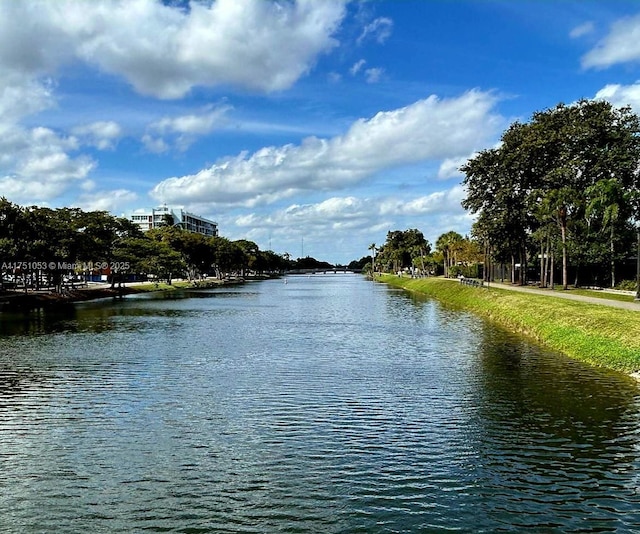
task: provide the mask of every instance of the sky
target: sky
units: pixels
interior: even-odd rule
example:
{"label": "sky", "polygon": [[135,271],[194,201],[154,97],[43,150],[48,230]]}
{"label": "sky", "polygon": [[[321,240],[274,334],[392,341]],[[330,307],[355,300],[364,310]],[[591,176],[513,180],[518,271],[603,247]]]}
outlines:
{"label": "sky", "polygon": [[446,231],[468,234],[474,218],[459,205],[465,194],[459,167],[477,152],[497,145],[502,132],[515,120],[528,121],[534,112],[583,99],[604,99],[640,113],[640,1],[354,0],[164,0],[0,0],[0,194],[15,204],[105,210],[119,216],[156,205],[178,206],[216,221],[223,238],[253,240],[262,250],[344,264],[369,254],[370,244],[383,245],[388,231],[418,228],[432,244]]}

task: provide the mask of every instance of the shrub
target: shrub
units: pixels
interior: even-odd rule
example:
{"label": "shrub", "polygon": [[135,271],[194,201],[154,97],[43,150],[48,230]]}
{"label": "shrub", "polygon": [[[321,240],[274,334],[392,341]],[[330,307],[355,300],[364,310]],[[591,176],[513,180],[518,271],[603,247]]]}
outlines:
{"label": "shrub", "polygon": [[637,287],[637,282],[634,280],[623,280],[616,285],[616,289],[620,290],[629,291],[635,291]]}

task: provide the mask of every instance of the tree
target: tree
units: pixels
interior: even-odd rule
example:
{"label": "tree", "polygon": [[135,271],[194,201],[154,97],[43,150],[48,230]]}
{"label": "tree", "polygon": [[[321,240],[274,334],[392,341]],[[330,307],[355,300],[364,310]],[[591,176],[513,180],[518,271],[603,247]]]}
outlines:
{"label": "tree", "polygon": [[185,269],[185,265],[180,253],[174,250],[165,242],[144,237],[127,237],[117,244],[114,254],[118,261],[129,263],[131,271],[134,273],[155,275],[158,279],[166,279],[170,285],[174,274]]}
{"label": "tree", "polygon": [[[493,243],[492,250],[510,249],[514,258],[517,246],[524,274],[531,237],[535,234],[540,244],[544,238],[549,243],[553,242],[552,236],[544,236],[550,219],[556,224],[561,249],[563,288],[568,288],[569,251],[578,252],[592,228],[584,224],[588,201],[586,192],[599,181],[616,179],[625,190],[636,183],[640,158],[640,120],[627,108],[615,108],[607,102],[583,100],[570,106],[560,104],[554,108],[535,113],[528,124],[515,123],[502,135],[502,145],[498,148],[483,152],[468,161],[461,169],[465,174],[465,184],[468,194],[463,203],[464,208],[485,216],[478,220],[487,225],[486,234]],[[541,204],[545,209],[536,209]]]}
{"label": "tree", "polygon": [[242,251],[243,257],[241,271],[241,275],[244,276],[246,270],[256,270],[259,258],[259,253],[260,251],[258,246],[255,242],[243,239],[232,242]]}
{"label": "tree", "polygon": [[384,266],[387,270],[391,269],[395,272],[408,267],[412,267],[414,257],[425,257],[430,251],[430,244],[424,237],[423,233],[415,228],[403,231],[388,231],[386,243],[378,250],[378,266]]}
{"label": "tree", "polygon": [[376,244],[375,242],[370,244],[368,248],[371,252],[371,274],[372,280],[375,276],[375,262],[376,248]]}
{"label": "tree", "polygon": [[[2,262],[10,265],[15,262],[22,261],[19,243],[24,240],[21,238],[25,231],[25,223],[22,211],[19,206],[13,204],[4,197],[0,197],[0,258]],[[4,288],[3,269],[0,269],[0,288]]]}
{"label": "tree", "polygon": [[[524,126],[516,122],[502,136],[503,145],[501,149],[484,150],[466,163],[461,169],[466,175],[464,183],[468,193],[462,204],[464,208],[480,215],[477,222],[483,226],[482,230],[476,227],[476,234],[481,235],[485,250],[490,250],[501,263],[511,262],[511,282],[515,283],[516,261],[519,257],[521,266],[526,263],[527,196],[529,191],[528,176],[523,170],[520,162],[510,156],[507,148],[516,145],[522,141]],[[519,282],[524,283],[522,275]]]}
{"label": "tree", "polygon": [[622,218],[623,212],[625,215],[624,219],[628,218],[629,195],[624,190],[617,178],[601,179],[586,190],[587,201],[586,216],[590,220],[593,215],[602,217],[602,230],[609,233],[611,280],[611,288],[615,287],[615,266],[616,262],[615,247],[616,227],[618,223]]}
{"label": "tree", "polygon": [[212,252],[212,265],[218,278],[223,278],[225,274],[242,268],[244,257],[242,249],[226,238],[217,236],[209,239]]}
{"label": "tree", "polygon": [[436,241],[436,249],[442,253],[443,257],[444,276],[448,277],[451,266],[456,264],[456,252],[463,238],[460,234],[454,231],[450,231],[441,235]]}

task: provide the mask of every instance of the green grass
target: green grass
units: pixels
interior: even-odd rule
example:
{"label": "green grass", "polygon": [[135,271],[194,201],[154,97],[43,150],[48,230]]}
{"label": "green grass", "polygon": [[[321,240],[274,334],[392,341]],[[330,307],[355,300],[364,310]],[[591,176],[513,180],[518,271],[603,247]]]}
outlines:
{"label": "green grass", "polygon": [[574,358],[597,365],[625,372],[640,371],[640,312],[573,301],[554,297],[552,292],[548,295],[530,294],[492,287],[491,289],[468,287],[443,278],[410,279],[384,274],[379,280],[388,284],[424,294],[460,309],[469,310]]}
{"label": "green grass", "polygon": [[[624,302],[633,302],[636,296],[623,293],[605,291],[601,290],[577,288],[570,287],[568,290],[563,290],[561,285],[554,285],[554,290],[560,292],[567,292],[573,295],[579,295],[608,300],[612,300]],[[536,289],[538,288],[532,285],[531,289]]]}
{"label": "green grass", "polygon": [[600,290],[594,290],[575,288],[577,289],[570,289],[571,294],[583,295],[595,298],[599,298],[608,300],[612,300],[626,302],[633,302],[636,296],[622,293],[607,292]]}
{"label": "green grass", "polygon": [[137,284],[127,285],[127,287],[138,292],[170,291],[173,290],[188,288],[193,286],[191,282],[187,281],[175,281],[170,285],[165,282],[161,282],[157,284]]}

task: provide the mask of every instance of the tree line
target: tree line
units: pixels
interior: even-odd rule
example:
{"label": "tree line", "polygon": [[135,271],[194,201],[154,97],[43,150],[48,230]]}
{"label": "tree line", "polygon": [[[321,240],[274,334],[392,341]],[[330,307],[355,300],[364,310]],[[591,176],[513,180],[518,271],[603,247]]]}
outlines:
{"label": "tree line", "polygon": [[481,268],[483,257],[481,246],[476,240],[453,231],[446,232],[437,239],[434,248],[419,229],[414,229],[388,231],[385,243],[379,246],[373,243],[368,247],[370,254],[352,262],[347,267],[351,269],[361,269],[366,272],[409,272],[414,275],[421,276],[435,275],[477,277],[482,274]]}
{"label": "tree line", "polygon": [[461,168],[467,193],[463,207],[478,216],[471,233],[480,242],[491,261],[511,264],[514,282],[527,283],[529,265],[535,264],[536,276],[543,287],[553,283],[554,265],[559,263],[563,288],[567,289],[571,272],[574,284],[616,285],[616,266],[634,254],[637,226],[640,221],[640,119],[628,108],[616,108],[607,102],[583,100],[569,106],[561,104],[551,109],[535,113],[528,123],[515,122],[503,133],[500,146],[480,152]]}
{"label": "tree line", "polygon": [[560,105],[534,114],[529,122],[515,122],[503,133],[499,146],[479,152],[462,166],[466,196],[461,205],[477,217],[468,237],[450,231],[438,237],[434,252],[417,229],[389,232],[382,247],[370,246],[373,255],[360,259],[376,270],[393,271],[412,269],[449,276],[474,276],[473,271],[489,279],[500,265],[502,272],[508,272],[513,283],[527,284],[532,279],[544,287],[555,285],[554,273],[558,273],[563,287],[583,285],[616,286],[620,280],[619,271],[623,266],[628,288],[635,288],[634,276],[636,255],[640,252],[640,119],[628,108],[616,108],[607,102],[582,100],[572,105]]}
{"label": "tree line", "polygon": [[106,273],[112,285],[132,277],[145,278],[149,275],[170,281],[177,276],[193,279],[207,275],[222,277],[229,273],[245,274],[250,271],[255,274],[280,273],[297,265],[286,254],[280,255],[270,251],[262,251],[254,242],[244,239],[233,241],[223,237],[207,237],[168,224],[144,233],[128,219],[116,217],[104,211],[84,211],[78,208],[20,207],[1,197],[0,205],[0,284],[10,278],[37,289],[42,285],[61,288],[64,277],[70,274]]}

